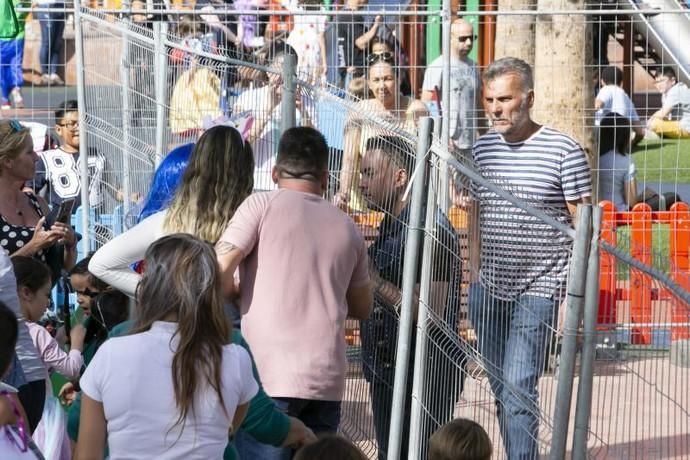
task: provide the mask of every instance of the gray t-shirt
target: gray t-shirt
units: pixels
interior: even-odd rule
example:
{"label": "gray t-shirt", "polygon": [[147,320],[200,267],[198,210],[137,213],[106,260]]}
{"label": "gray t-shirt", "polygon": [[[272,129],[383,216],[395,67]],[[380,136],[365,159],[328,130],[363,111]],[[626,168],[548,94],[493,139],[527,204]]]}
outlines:
{"label": "gray t-shirt", "polygon": [[672,118],[675,120],[680,120],[680,125],[685,131],[690,131],[690,89],[684,83],[679,82],[670,89],[662,98],[662,102],[663,108],[672,108]]}
{"label": "gray t-shirt", "polygon": [[[449,114],[450,136],[457,148],[466,149],[471,148],[475,138],[475,130],[477,114],[475,114],[477,91],[480,87],[479,72],[475,63],[469,59],[465,61],[451,58],[450,80],[451,84],[450,93],[451,97]],[[424,76],[423,91],[433,91],[436,86],[442,93],[443,56],[438,56],[428,67]]]}
{"label": "gray t-shirt", "polygon": [[599,199],[613,202],[617,210],[626,212],[629,208],[625,199],[625,183],[630,181],[635,178],[636,171],[634,163],[630,157],[613,151],[610,151],[600,156],[598,165]]}

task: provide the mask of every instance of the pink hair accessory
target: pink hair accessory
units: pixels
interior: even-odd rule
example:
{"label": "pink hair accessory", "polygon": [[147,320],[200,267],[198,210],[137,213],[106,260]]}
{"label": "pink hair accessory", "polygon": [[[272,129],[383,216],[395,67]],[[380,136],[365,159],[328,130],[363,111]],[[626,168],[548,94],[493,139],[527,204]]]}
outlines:
{"label": "pink hair accessory", "polygon": [[203,129],[206,130],[216,126],[227,126],[232,127],[238,130],[244,140],[247,141],[254,121],[254,118],[250,111],[242,112],[233,115],[232,117],[222,116],[213,119],[209,116],[205,116],[202,122]]}

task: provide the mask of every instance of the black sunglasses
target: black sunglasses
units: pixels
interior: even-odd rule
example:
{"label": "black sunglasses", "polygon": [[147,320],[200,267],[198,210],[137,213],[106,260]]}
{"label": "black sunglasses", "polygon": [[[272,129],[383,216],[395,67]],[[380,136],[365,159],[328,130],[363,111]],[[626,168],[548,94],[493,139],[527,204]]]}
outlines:
{"label": "black sunglasses", "polygon": [[379,53],[373,53],[368,55],[367,60],[368,65],[372,65],[379,62],[383,62],[393,64],[394,60],[394,54],[389,51]]}
{"label": "black sunglasses", "polygon": [[472,34],[474,35],[460,36],[457,37],[459,42],[463,43],[469,39],[469,40],[476,41],[478,37],[477,36],[476,34]]}

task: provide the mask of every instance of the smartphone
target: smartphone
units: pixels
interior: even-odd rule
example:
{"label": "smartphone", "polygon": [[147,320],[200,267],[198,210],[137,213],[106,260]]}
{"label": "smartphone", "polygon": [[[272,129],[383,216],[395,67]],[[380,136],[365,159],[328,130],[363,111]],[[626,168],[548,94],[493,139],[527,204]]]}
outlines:
{"label": "smartphone", "polygon": [[70,199],[62,202],[60,205],[53,208],[47,218],[47,223],[49,227],[58,222],[66,224],[70,223],[71,216],[75,201],[74,199]]}

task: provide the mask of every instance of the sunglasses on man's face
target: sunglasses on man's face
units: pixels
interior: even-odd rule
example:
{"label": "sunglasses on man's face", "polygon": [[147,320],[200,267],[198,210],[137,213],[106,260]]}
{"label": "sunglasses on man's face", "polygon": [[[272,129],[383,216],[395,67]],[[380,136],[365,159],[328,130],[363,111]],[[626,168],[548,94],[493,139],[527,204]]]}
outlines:
{"label": "sunglasses on man's face", "polygon": [[462,43],[466,42],[467,40],[476,41],[477,39],[477,35],[475,34],[472,35],[460,36],[457,37],[459,42]]}
{"label": "sunglasses on man's face", "polygon": [[379,62],[383,62],[392,64],[394,60],[394,55],[391,51],[387,51],[382,53],[374,53],[370,54],[367,58],[368,65],[372,65]]}

